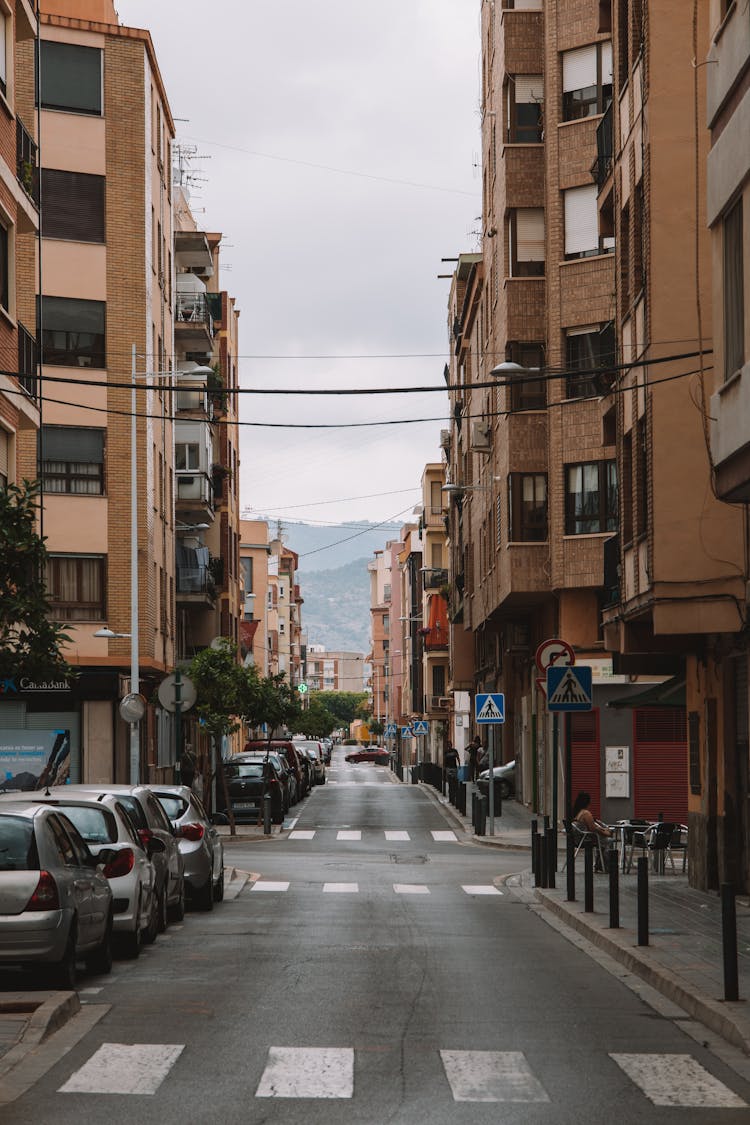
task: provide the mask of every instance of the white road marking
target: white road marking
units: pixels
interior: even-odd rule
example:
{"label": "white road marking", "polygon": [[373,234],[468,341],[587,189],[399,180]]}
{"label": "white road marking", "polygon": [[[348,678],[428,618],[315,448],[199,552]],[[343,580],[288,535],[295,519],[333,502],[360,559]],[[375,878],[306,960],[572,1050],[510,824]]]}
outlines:
{"label": "white road marking", "polygon": [[361,830],[340,830],[337,834],[337,840],[342,841],[361,841],[362,835]]}
{"label": "white road marking", "polygon": [[663,1106],[715,1108],[735,1108],[746,1107],[746,1103],[710,1073],[696,1060],[685,1054],[629,1054],[609,1053],[612,1058],[653,1104]]}
{"label": "white road marking", "polygon": [[438,842],[457,842],[457,838],[455,832],[451,830],[433,831],[431,833],[434,840]]}
{"label": "white road marking", "polygon": [[430,890],[426,885],[408,884],[393,884],[394,891],[398,894],[430,894]]}
{"label": "white road marking", "polygon": [[299,818],[295,817],[293,818],[285,818],[284,823],[284,827],[289,829],[293,829],[296,825]]}
{"label": "white road marking", "polygon": [[549,1097],[541,1084],[533,1074],[522,1052],[466,1051],[441,1050],[440,1054],[455,1101],[484,1102],[549,1102]]}
{"label": "white road marking", "polygon": [[352,1098],[354,1090],[354,1051],[350,1048],[296,1048],[270,1047],[268,1055],[268,1060],[256,1092],[256,1097],[301,1098]]}
{"label": "white road marking", "polygon": [[114,1043],[103,1043],[85,1065],[71,1076],[58,1092],[74,1093],[154,1095],[184,1049],[184,1045],[152,1044],[129,1045]]}
{"label": "white road marking", "polygon": [[316,834],[315,830],[295,830],[290,833],[289,840],[312,840]]}
{"label": "white road marking", "polygon": [[410,836],[407,831],[399,831],[385,830],[385,839],[388,841],[410,841]]}
{"label": "white road marking", "polygon": [[504,893],[492,885],[462,885],[462,889],[466,894],[473,895],[501,895]]}
{"label": "white road marking", "polygon": [[102,987],[87,987],[78,989],[79,995],[96,995],[102,991]]}
{"label": "white road marking", "polygon": [[251,891],[256,892],[260,891],[263,892],[283,892],[289,889],[290,883],[281,881],[278,882],[257,880],[251,887]]}
{"label": "white road marking", "polygon": [[323,886],[323,892],[328,893],[359,893],[359,883],[325,883]]}

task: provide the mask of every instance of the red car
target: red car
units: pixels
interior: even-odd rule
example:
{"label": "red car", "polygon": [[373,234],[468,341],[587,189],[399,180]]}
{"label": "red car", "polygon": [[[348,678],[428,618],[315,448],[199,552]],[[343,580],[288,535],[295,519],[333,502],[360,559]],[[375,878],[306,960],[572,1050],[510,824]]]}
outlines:
{"label": "red car", "polygon": [[365,762],[370,762],[381,765],[390,765],[390,754],[388,750],[382,747],[369,747],[362,748],[346,755],[345,760],[352,763]]}

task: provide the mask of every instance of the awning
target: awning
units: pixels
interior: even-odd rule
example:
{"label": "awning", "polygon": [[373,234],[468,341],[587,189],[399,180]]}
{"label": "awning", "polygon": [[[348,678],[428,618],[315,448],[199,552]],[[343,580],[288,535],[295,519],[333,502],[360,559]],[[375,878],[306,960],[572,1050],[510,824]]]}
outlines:
{"label": "awning", "polygon": [[447,648],[449,636],[448,627],[448,611],[446,599],[441,594],[435,594],[429,597],[428,616],[428,623],[426,628],[422,630],[424,638],[424,646],[426,650]]}
{"label": "awning", "polygon": [[609,701],[607,706],[614,709],[635,708],[686,708],[686,680],[684,675],[677,675],[659,684],[652,685],[647,689]]}

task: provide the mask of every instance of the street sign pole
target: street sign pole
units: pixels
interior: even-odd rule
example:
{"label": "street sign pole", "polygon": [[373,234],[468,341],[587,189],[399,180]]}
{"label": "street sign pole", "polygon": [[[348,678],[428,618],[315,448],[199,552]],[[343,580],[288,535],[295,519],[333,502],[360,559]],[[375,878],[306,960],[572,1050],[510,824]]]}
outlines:
{"label": "street sign pole", "polygon": [[175,717],[175,772],[178,782],[181,781],[181,739],[182,735],[181,724],[182,702],[182,681],[179,666],[175,666],[174,693]]}
{"label": "street sign pole", "polygon": [[488,835],[494,838],[494,752],[495,732],[493,727],[489,732],[488,749],[489,771],[489,781],[488,794],[489,798],[488,811],[489,826]]}
{"label": "street sign pole", "polygon": [[558,806],[558,785],[559,763],[559,729],[558,714],[556,711],[553,715],[552,750],[552,810],[551,825],[554,834],[553,837],[555,845],[554,855],[555,859],[555,872],[557,869],[557,828]]}

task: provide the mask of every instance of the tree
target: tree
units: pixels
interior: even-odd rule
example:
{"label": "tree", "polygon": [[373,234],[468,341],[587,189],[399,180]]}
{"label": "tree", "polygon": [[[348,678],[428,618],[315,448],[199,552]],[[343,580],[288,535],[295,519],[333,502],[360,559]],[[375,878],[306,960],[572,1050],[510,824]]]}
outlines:
{"label": "tree", "polygon": [[326,709],[337,719],[336,726],[344,726],[348,729],[349,725],[357,715],[357,709],[360,704],[370,698],[367,692],[311,692],[310,697],[310,703],[317,700],[321,701]]}
{"label": "tree", "polygon": [[311,700],[309,707],[301,714],[300,721],[305,733],[316,739],[326,737],[338,726],[338,720],[324,705],[321,698],[318,696]]}
{"label": "tree", "polygon": [[36,530],[40,488],[39,483],[24,480],[21,486],[12,484],[0,489],[0,680],[12,680],[24,677],[37,681],[51,679],[68,678],[75,673],[62,654],[62,646],[70,639],[63,624],[52,620],[50,603],[45,584],[45,568],[48,556],[44,542]]}

